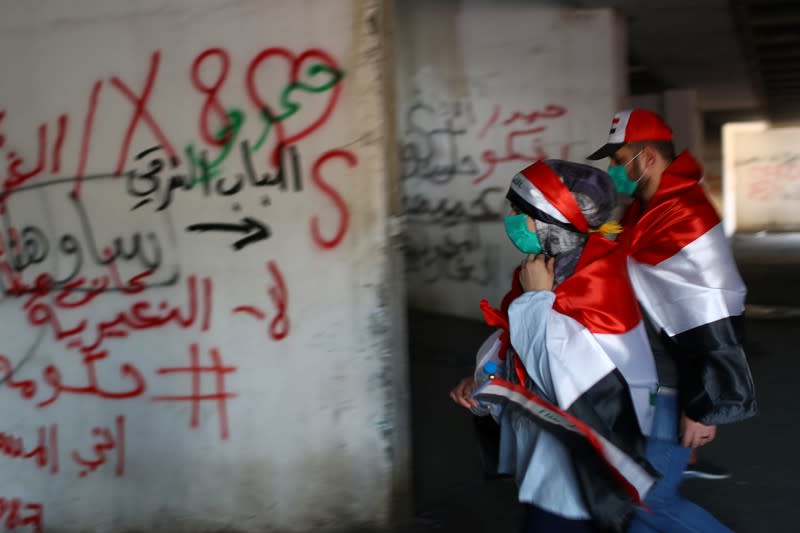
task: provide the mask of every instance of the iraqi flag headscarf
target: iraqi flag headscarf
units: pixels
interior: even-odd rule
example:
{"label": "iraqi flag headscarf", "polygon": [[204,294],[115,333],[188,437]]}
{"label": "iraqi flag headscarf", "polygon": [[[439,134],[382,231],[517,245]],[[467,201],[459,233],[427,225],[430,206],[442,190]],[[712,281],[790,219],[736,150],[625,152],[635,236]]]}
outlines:
{"label": "iraqi flag headscarf", "polygon": [[657,476],[644,458],[644,433],[650,430],[652,414],[649,398],[656,386],[655,366],[633,290],[628,279],[624,250],[602,234],[613,226],[606,224],[615,204],[615,189],[608,175],[593,167],[567,161],[539,161],[514,176],[507,197],[517,209],[533,217],[545,251],[555,239],[557,268],[563,274],[554,289],[555,302],[546,319],[546,352],[556,397],[555,405],[538,395],[514,349],[516,331],[524,329],[525,316],[508,312],[513,300],[522,293],[516,270],[511,289],[497,310],[484,301],[480,303],[488,323],[499,328],[495,345],[501,359],[512,356],[514,369],[507,380],[493,379],[476,397],[518,409],[536,423],[559,438],[571,452],[587,507],[599,527],[621,531],[635,505],[639,505]]}

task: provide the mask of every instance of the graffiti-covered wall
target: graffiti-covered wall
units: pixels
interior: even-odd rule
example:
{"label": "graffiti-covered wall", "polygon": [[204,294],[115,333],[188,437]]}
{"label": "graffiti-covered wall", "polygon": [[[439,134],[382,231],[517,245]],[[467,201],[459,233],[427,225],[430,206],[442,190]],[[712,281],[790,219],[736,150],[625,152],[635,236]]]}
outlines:
{"label": "graffiti-covered wall", "polygon": [[800,150],[797,145],[800,140],[800,127],[772,127],[764,122],[728,123],[723,128],[724,194],[726,232],[756,233],[762,231],[798,231],[800,227],[800,214],[797,207],[800,199]]}
{"label": "graffiti-covered wall", "polygon": [[620,25],[611,10],[578,10],[543,7],[511,0],[492,2],[449,0],[434,2],[410,1],[397,9],[399,166],[403,183],[403,203],[408,225],[406,252],[410,304],[419,308],[472,317],[480,316],[478,301],[485,297],[496,303],[509,286],[511,272],[521,259],[504,234],[501,220],[507,209],[505,194],[513,174],[538,159],[557,158],[581,161],[607,138],[609,120],[627,92],[624,79],[625,49]]}
{"label": "graffiti-covered wall", "polygon": [[391,183],[386,169],[380,2],[167,0],[0,3],[0,244],[0,531],[349,531],[359,525],[386,526],[392,500],[405,486],[405,357],[398,338],[405,311],[390,296],[403,286],[393,261],[388,227]]}

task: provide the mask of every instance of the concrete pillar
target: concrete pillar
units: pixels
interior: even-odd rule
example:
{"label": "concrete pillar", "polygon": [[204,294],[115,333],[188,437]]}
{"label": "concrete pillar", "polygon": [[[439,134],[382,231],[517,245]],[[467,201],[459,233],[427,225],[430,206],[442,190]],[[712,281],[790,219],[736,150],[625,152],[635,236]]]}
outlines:
{"label": "concrete pillar", "polygon": [[30,4],[5,2],[0,20],[0,68],[9,74],[0,83],[0,150],[3,216],[0,220],[0,439],[1,522],[26,531],[259,532],[263,531],[330,532],[391,529],[408,507],[410,465],[404,295],[396,171],[388,155],[394,152],[388,57],[383,32],[392,15],[391,3],[377,0],[239,2],[231,0],[128,1],[124,0],[41,1]]}
{"label": "concrete pillar", "polygon": [[703,161],[704,141],[702,122],[702,114],[697,103],[697,92],[692,89],[671,89],[663,92],[663,116],[673,130],[675,145],[678,152],[684,149],[689,149],[699,161]]}

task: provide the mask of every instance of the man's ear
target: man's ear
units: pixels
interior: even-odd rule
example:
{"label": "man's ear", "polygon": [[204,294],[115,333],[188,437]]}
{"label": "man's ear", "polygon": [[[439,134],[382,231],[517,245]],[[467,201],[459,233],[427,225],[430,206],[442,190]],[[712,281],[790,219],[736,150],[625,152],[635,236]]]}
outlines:
{"label": "man's ear", "polygon": [[644,166],[645,170],[650,168],[655,165],[658,161],[659,157],[658,151],[654,147],[650,145],[645,145],[642,149],[642,154],[640,157],[643,159],[642,163]]}

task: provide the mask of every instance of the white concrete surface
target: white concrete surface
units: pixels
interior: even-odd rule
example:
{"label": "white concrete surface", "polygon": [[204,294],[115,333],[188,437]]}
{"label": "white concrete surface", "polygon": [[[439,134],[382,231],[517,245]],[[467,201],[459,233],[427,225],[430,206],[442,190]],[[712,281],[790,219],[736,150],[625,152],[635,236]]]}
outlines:
{"label": "white concrete surface", "polygon": [[[391,173],[387,167],[382,35],[383,3],[375,0],[165,1],[3,1],[0,24],[0,142],[1,224],[0,377],[0,497],[6,503],[0,523],[14,531],[278,531],[319,532],[388,527],[394,504],[408,492],[408,433],[403,300],[391,297],[403,291],[390,208]],[[277,174],[279,145],[284,144],[283,179]]]}

